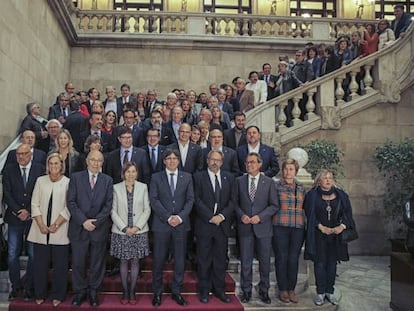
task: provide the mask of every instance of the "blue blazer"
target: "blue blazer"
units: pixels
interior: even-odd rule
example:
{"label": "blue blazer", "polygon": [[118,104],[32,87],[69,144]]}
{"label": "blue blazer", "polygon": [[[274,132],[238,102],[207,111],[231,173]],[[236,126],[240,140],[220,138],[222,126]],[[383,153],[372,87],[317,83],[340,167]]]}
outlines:
{"label": "blue blazer", "polygon": [[[224,155],[223,164],[222,162],[221,170],[230,172],[231,173],[236,177],[240,176],[240,172],[236,151],[228,147],[222,146],[222,151]],[[207,148],[202,149],[203,155],[203,161],[204,169],[207,169],[207,158],[208,154],[211,150],[211,145],[209,144]]]}
{"label": "blue blazer", "polygon": [[170,189],[166,171],[162,171],[154,174],[152,177],[149,189],[151,208],[153,212],[152,223],[151,230],[155,232],[167,232],[173,229],[168,223],[168,218],[173,215],[177,215],[184,221],[173,230],[188,231],[192,228],[190,228],[189,216],[194,203],[194,196],[192,175],[188,173],[179,170],[177,180],[176,187],[174,195],[172,195]]}
{"label": "blue blazer", "polygon": [[[33,156],[32,161],[40,164],[44,166],[45,166],[46,162],[46,153],[43,151],[39,149],[33,148]],[[3,175],[7,166],[13,164],[17,164],[16,151],[16,149],[12,149],[14,150],[10,150],[7,156],[2,172]]]}
{"label": "blue blazer", "polygon": [[214,214],[215,198],[215,194],[207,170],[195,173],[194,176],[195,203],[194,208],[196,214],[195,223],[195,234],[199,236],[210,236],[216,231],[216,225],[209,223],[209,221],[214,215],[222,214],[226,219],[218,226],[227,237],[230,235],[231,227],[231,221],[233,217],[234,209],[234,203],[232,193],[234,186],[235,178],[231,173],[224,171],[220,171],[221,181],[220,203],[216,212]]}
{"label": "blue blazer", "polygon": [[[71,215],[69,223],[68,236],[70,240],[85,240],[89,239],[93,241],[102,242],[107,240],[109,231],[111,226],[111,221],[110,216],[113,200],[113,183],[111,177],[102,173],[98,174],[94,188],[91,190],[88,171],[84,170],[85,171],[73,173],[70,179],[69,187],[67,195],[67,205]],[[96,219],[96,229],[90,232],[84,229],[83,224],[87,219],[92,219]]]}
{"label": "blue blazer", "polygon": [[[262,159],[262,165],[260,170],[268,177],[272,177],[276,176],[280,169],[279,167],[278,160],[276,153],[273,147],[260,143],[259,153]],[[237,147],[238,161],[241,173],[246,173],[245,161],[248,155],[248,144]]]}
{"label": "blue blazer", "polygon": [[31,200],[32,194],[37,178],[45,174],[45,166],[41,164],[32,161],[31,167],[28,173],[26,188],[24,187],[22,178],[20,168],[18,163],[10,164],[5,168],[2,181],[3,185],[3,199],[7,206],[4,217],[4,222],[11,224],[18,225],[23,223],[17,216],[18,211],[25,208],[30,214],[31,210]]}
{"label": "blue blazer", "polygon": [[[186,159],[186,163],[182,163],[181,158],[180,160],[179,169],[192,174],[193,173],[197,171],[199,171],[203,169],[203,156],[201,147],[197,145],[190,142],[189,145]],[[175,149],[179,151],[179,147],[177,142],[172,144],[166,147],[170,149]]]}
{"label": "blue blazer", "polygon": [[[253,202],[250,200],[249,193],[248,174],[238,177],[236,180],[234,191],[235,201],[235,211],[239,236],[248,236],[252,234],[259,238],[270,237],[273,235],[272,220],[272,216],[280,209],[275,182],[271,178],[260,175],[255,198]],[[254,225],[250,224],[243,224],[240,218],[244,215],[251,217],[257,215],[260,217],[260,223]]]}

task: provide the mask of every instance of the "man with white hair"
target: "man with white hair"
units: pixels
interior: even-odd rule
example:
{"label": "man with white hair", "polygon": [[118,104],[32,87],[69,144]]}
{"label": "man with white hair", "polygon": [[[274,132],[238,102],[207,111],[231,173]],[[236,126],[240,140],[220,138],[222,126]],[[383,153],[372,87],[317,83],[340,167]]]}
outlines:
{"label": "man with white hair", "polygon": [[51,151],[55,149],[55,140],[60,131],[61,127],[62,129],[62,124],[56,119],[50,119],[47,123],[45,127],[46,127],[48,134],[48,135],[39,142],[38,148],[43,151],[47,154]]}

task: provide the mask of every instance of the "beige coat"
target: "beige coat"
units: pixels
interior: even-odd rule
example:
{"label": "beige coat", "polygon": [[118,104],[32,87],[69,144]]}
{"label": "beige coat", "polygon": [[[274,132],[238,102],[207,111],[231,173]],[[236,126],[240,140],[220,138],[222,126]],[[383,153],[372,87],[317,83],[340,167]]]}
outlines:
{"label": "beige coat", "polygon": [[[61,180],[54,182],[51,181],[48,175],[38,177],[33,191],[31,205],[31,215],[34,217],[41,215],[44,223],[47,224],[47,213],[49,204],[49,200],[53,191],[51,222],[52,225],[60,214],[66,221],[60,225],[55,233],[50,233],[49,240],[49,244],[56,245],[66,245],[70,243],[67,235],[68,231],[68,225],[70,217],[69,211],[67,207],[66,198],[69,182],[69,178],[63,176]],[[42,233],[41,232],[35,220],[33,220],[28,236],[27,240],[36,243],[43,244],[47,244],[47,235]]]}
{"label": "beige coat", "polygon": [[[133,203],[133,225],[141,229],[136,234],[147,232],[149,228],[147,223],[151,213],[151,209],[149,203],[149,199],[147,185],[141,182],[135,181]],[[112,231],[113,233],[124,234],[121,230],[127,226],[128,222],[128,207],[127,194],[125,182],[122,182],[114,185],[113,207],[111,213],[111,217],[113,222]]]}

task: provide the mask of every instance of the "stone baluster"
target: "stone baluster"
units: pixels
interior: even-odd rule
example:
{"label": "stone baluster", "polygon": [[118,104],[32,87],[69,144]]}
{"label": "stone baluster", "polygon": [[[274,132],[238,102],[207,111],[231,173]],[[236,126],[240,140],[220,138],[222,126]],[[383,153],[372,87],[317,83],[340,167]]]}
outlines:
{"label": "stone baluster", "polygon": [[174,17],[171,17],[171,28],[170,28],[172,33],[175,33],[176,31],[176,20],[178,20]]}
{"label": "stone baluster", "polygon": [[223,18],[222,20],[221,18],[217,20],[216,25],[217,25],[216,28],[216,35],[221,35],[222,31],[222,27],[221,25],[223,21]]}
{"label": "stone baluster", "polygon": [[135,33],[139,33],[139,32],[140,17],[139,16],[135,16],[134,21],[135,19],[134,26],[134,31]]}
{"label": "stone baluster", "polygon": [[357,73],[358,75],[359,70],[357,68],[358,71],[352,70],[350,74],[351,76],[351,81],[349,85],[349,89],[351,93],[349,97],[350,97],[351,100],[353,100],[359,97],[359,94],[357,93],[359,89],[359,87],[358,83],[356,79]]}
{"label": "stone baluster", "polygon": [[251,23],[251,31],[252,35],[257,35],[258,33],[257,24],[257,20],[252,19],[248,21]]}
{"label": "stone baluster", "polygon": [[118,16],[113,17],[116,18],[115,23],[115,27],[114,32],[120,32],[121,29],[122,17],[118,15]]}
{"label": "stone baluster", "polygon": [[310,30],[309,30],[311,23],[307,21],[304,22],[305,28],[304,32],[303,35],[304,33],[304,38],[310,37]]}
{"label": "stone baluster", "polygon": [[292,26],[292,22],[288,21],[287,24],[287,33],[286,33],[288,37],[291,37],[293,33]]}
{"label": "stone baluster", "polygon": [[299,119],[301,112],[299,105],[300,99],[301,101],[301,96],[296,96],[292,98],[293,103],[293,107],[291,112],[292,114],[292,121],[294,126],[296,126],[300,123],[302,123],[302,120]]}
{"label": "stone baluster", "polygon": [[337,34],[337,30],[336,32],[337,27],[337,23],[333,22],[331,22],[330,25],[331,29],[330,33],[330,37],[331,39],[335,39]]}
{"label": "stone baluster", "polygon": [[224,20],[225,24],[225,30],[224,28],[225,34],[226,35],[228,35],[226,36],[230,35],[231,29],[230,24],[231,20],[229,18],[225,18]]}
{"label": "stone baluster", "polygon": [[365,73],[363,81],[364,81],[365,87],[365,94],[367,94],[373,91],[372,85],[373,83],[373,79],[371,75],[371,69],[373,66],[373,64],[368,64],[364,66]]}
{"label": "stone baluster", "polygon": [[312,88],[308,90],[307,91],[306,93],[308,97],[308,100],[306,104],[306,111],[307,109],[306,118],[308,120],[310,120],[316,117],[316,116],[314,112],[316,107],[314,102],[313,97],[316,92],[316,88]]}
{"label": "stone baluster", "polygon": [[89,31],[93,29],[93,21],[92,23],[94,15],[89,15],[88,18],[88,25],[87,27]]}
{"label": "stone baluster", "polygon": [[210,33],[211,35],[213,31],[212,22],[213,24],[213,19],[208,17],[206,17],[206,34],[210,35]]}
{"label": "stone baluster", "polygon": [[240,26],[241,20],[239,19],[235,19],[234,21],[235,25],[234,34],[236,36],[238,36],[240,32]]}
{"label": "stone baluster", "polygon": [[160,31],[163,33],[167,32],[167,22],[166,17],[162,16],[160,16]]}
{"label": "stone baluster", "polygon": [[272,36],[272,38],[275,34],[275,23],[269,20],[270,29],[269,32],[270,36]]}
{"label": "stone baluster", "polygon": [[186,18],[185,16],[181,16],[180,18],[181,28],[180,26],[180,31],[181,33],[185,33],[186,31]]}
{"label": "stone baluster", "polygon": [[278,119],[279,127],[279,131],[283,129],[286,129],[286,124],[287,118],[285,112],[285,108],[288,104],[288,102],[287,100],[280,103],[279,104],[279,112]]}
{"label": "stone baluster", "polygon": [[342,81],[343,83],[344,77],[342,76],[340,77],[338,77],[334,80],[336,80],[336,88],[335,92],[336,102],[338,106],[344,103],[344,97],[345,93],[342,86]]}
{"label": "stone baluster", "polygon": [[[267,32],[267,22],[265,21],[257,21],[259,22],[261,27],[260,32],[260,34],[261,36],[265,36]],[[270,27],[270,24],[269,25]]]}
{"label": "stone baluster", "polygon": [[289,24],[285,22],[280,23],[276,22],[278,25],[279,26],[278,30],[278,34],[279,36],[283,36],[284,34],[284,27],[288,27],[287,25]]}
{"label": "stone baluster", "polygon": [[248,35],[248,30],[249,32],[248,25],[249,24],[248,21],[249,20],[241,19],[243,26],[243,35],[249,36]]}
{"label": "stone baluster", "polygon": [[112,31],[113,23],[113,16],[109,15],[106,15],[106,30],[107,32]]}
{"label": "stone baluster", "polygon": [[84,30],[83,21],[84,16],[83,14],[79,14],[79,22],[78,26],[79,30],[83,31]]}
{"label": "stone baluster", "polygon": [[101,14],[97,15],[96,16],[98,20],[97,25],[97,31],[102,31],[103,27],[103,15],[99,15]]}
{"label": "stone baluster", "polygon": [[149,16],[145,16],[145,15],[141,17],[144,19],[143,31],[144,33],[148,33],[149,31],[149,26],[150,20]]}

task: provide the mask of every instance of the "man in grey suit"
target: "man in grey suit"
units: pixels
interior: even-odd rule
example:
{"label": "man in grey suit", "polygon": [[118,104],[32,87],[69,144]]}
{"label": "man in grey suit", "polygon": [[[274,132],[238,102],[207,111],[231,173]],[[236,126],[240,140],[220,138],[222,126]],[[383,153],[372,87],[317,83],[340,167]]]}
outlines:
{"label": "man in grey suit", "polygon": [[[106,243],[111,224],[110,213],[112,208],[113,194],[113,185],[112,178],[105,174],[101,173],[102,166],[104,158],[101,152],[94,150],[89,153],[86,160],[87,164],[87,170],[72,174],[67,195],[67,203],[71,216],[69,223],[68,236],[71,242],[72,250],[72,287],[74,294],[72,305],[80,306],[86,298],[86,293],[89,288],[89,304],[94,307],[99,305],[98,292],[101,286],[105,273]],[[86,276],[86,262],[89,258],[89,282]]]}
{"label": "man in grey suit", "polygon": [[256,249],[259,262],[260,281],[258,285],[259,289],[259,296],[262,301],[267,304],[271,303],[268,293],[270,284],[269,280],[272,230],[272,216],[279,210],[278,200],[275,183],[272,179],[260,173],[260,168],[262,164],[262,159],[258,153],[250,152],[245,161],[247,174],[237,178],[234,192],[235,198],[235,210],[240,248],[241,270],[240,284],[242,291],[241,302],[246,303],[250,301],[252,293],[252,266],[255,248]]}
{"label": "man in grey suit", "polygon": [[175,261],[174,268],[174,273],[172,285],[172,299],[178,304],[184,306],[188,304],[181,294],[184,274],[187,233],[190,229],[189,215],[192,209],[194,201],[193,182],[191,174],[178,170],[180,155],[178,150],[167,149],[164,153],[164,162],[166,169],[153,175],[151,179],[150,188],[150,202],[153,213],[152,224],[151,228],[153,233],[153,252],[154,256],[153,267],[153,278],[152,283],[154,295],[152,301],[152,306],[160,306],[163,289],[163,267],[171,246],[174,250],[173,255]]}

